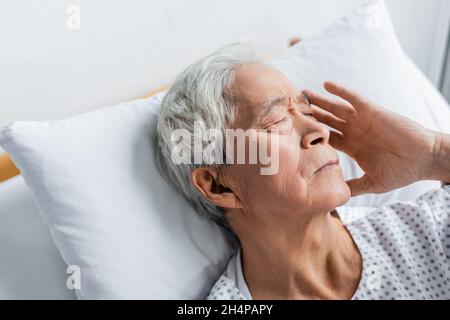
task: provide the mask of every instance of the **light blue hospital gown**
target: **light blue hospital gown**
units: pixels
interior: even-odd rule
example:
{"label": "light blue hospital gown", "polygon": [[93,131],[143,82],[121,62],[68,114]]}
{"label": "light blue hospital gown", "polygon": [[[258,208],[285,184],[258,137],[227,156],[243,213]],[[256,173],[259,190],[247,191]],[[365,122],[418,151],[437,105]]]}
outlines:
{"label": "light blue hospital gown", "polygon": [[[337,210],[341,219],[353,238],[361,253],[363,262],[363,270],[360,283],[352,299],[450,299],[450,185],[443,185],[440,189],[429,191],[422,196],[415,202],[392,202],[376,209],[372,208],[356,208],[342,207]],[[227,268],[214,285],[207,299],[234,300],[246,300],[252,298],[242,273],[240,251],[230,261]]]}

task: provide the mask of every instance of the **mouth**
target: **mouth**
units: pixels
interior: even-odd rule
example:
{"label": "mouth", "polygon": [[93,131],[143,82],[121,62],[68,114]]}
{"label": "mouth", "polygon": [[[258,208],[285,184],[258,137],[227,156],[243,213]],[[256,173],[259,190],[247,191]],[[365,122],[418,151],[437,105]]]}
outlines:
{"label": "mouth", "polygon": [[339,158],[336,159],[332,160],[331,160],[327,162],[321,167],[314,172],[314,174],[321,173],[330,169],[337,167],[339,167]]}

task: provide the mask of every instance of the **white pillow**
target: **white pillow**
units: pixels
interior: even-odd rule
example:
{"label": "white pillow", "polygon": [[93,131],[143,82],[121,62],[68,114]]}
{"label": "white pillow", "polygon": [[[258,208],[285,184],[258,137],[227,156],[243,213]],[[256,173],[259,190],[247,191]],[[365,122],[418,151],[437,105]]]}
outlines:
{"label": "white pillow", "polygon": [[[135,101],[62,120],[47,122],[17,122],[0,130],[0,142],[19,167],[37,202],[66,263],[80,265],[82,272],[82,287],[77,293],[79,298],[203,298],[225,266],[227,260],[234,250],[234,243],[222,229],[197,216],[180,195],[161,178],[154,165],[154,140],[155,121],[161,96],[151,99]],[[438,128],[440,118],[449,116],[444,111],[446,105],[438,94],[404,55],[393,33],[390,21],[382,3],[372,2],[334,23],[318,35],[287,51],[273,61],[274,65],[286,73],[299,89],[308,88],[319,91],[323,80],[337,80],[358,90],[381,104],[402,112],[427,125]],[[384,200],[378,196],[369,196],[364,206]],[[345,166],[349,175],[356,169],[349,161]],[[411,198],[415,193],[398,194]]]}
{"label": "white pillow", "polygon": [[213,223],[199,217],[181,196],[160,176],[154,163],[154,148],[153,139],[161,95],[154,98],[134,101],[58,121],[44,122],[17,122],[1,130],[1,142],[20,169],[38,205],[65,262],[69,265],[78,265],[81,269],[81,289],[76,291],[78,298],[91,299],[160,299],[193,299],[206,297],[212,283],[219,275],[233,251],[224,231]]}

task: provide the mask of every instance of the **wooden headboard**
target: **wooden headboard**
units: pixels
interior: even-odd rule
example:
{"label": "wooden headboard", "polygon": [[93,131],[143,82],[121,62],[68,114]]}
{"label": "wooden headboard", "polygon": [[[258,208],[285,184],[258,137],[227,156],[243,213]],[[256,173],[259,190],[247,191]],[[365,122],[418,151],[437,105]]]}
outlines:
{"label": "wooden headboard", "polygon": [[5,152],[4,154],[0,154],[0,182],[4,181],[13,177],[21,173],[19,170],[14,164],[10,158]]}

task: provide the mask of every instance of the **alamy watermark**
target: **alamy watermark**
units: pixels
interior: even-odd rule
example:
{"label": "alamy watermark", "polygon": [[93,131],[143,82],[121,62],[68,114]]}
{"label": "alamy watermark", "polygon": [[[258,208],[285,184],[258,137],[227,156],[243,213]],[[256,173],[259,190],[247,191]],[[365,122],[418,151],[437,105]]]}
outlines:
{"label": "alamy watermark", "polygon": [[370,290],[379,290],[381,287],[381,274],[380,267],[376,265],[369,265],[366,270],[367,276],[367,288]]}
{"label": "alamy watermark", "polygon": [[172,132],[171,139],[173,147],[171,151],[171,159],[176,165],[185,164],[210,165],[233,164],[256,164],[261,165],[260,171],[261,175],[273,175],[277,173],[279,168],[279,134],[272,134],[277,130],[251,129],[226,129],[224,133],[221,129],[205,128],[204,123],[197,120],[194,124],[194,131],[193,133],[186,129],[177,129]]}
{"label": "alamy watermark", "polygon": [[66,28],[71,31],[78,30],[82,29],[81,28],[81,10],[80,6],[72,4],[66,8],[66,12],[67,16],[66,21]]}
{"label": "alamy watermark", "polygon": [[69,276],[66,280],[66,286],[68,290],[80,290],[81,288],[81,270],[79,266],[77,265],[69,265],[66,270],[66,273],[70,275]]}

